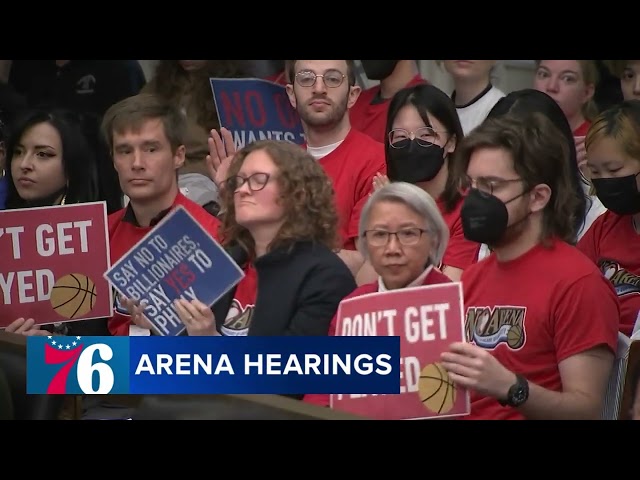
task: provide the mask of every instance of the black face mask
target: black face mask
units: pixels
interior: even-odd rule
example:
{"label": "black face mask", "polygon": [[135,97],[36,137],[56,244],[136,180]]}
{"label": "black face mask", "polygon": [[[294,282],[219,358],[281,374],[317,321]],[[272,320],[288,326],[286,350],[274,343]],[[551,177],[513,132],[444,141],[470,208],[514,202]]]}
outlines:
{"label": "black face mask", "polygon": [[504,235],[507,230],[509,217],[506,205],[528,192],[524,192],[504,203],[497,197],[472,188],[469,193],[464,199],[461,211],[461,219],[465,238],[476,243],[486,244],[490,246],[496,244]]}
{"label": "black face mask", "polygon": [[636,179],[640,172],[638,174],[615,178],[603,178],[593,179],[592,182],[595,188],[597,196],[605,207],[609,210],[619,215],[632,215],[640,213],[640,193],[638,190]]}
{"label": "black face mask", "polygon": [[387,159],[388,176],[391,181],[399,181],[411,183],[425,182],[433,180],[441,169],[444,163],[444,149],[436,145],[432,145],[427,147],[420,146],[415,139],[411,140],[405,139],[394,145],[402,147],[400,148],[389,147],[388,160]]}
{"label": "black face mask", "polygon": [[361,60],[362,65],[365,73],[368,79],[373,80],[382,80],[390,76],[394,70],[399,60]]}

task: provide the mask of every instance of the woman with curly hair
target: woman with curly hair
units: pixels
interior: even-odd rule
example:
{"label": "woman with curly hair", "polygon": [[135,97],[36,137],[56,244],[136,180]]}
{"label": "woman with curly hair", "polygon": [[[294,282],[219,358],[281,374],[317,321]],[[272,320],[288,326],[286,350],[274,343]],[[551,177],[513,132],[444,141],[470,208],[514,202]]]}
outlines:
{"label": "woman with curly hair", "polygon": [[[238,285],[211,308],[197,300],[176,302],[176,309],[189,335],[258,336],[323,336],[328,334],[329,326],[341,300],[357,287],[348,266],[335,253],[339,247],[338,222],[331,181],[314,158],[299,146],[286,142],[264,140],[252,143],[236,153],[230,165],[227,179],[221,192],[222,207],[226,210],[220,235],[233,258],[241,263],[246,275]],[[134,322],[140,322],[139,312],[134,312]],[[244,254],[244,261],[239,261],[238,250]]]}
{"label": "woman with curly hair", "polygon": [[243,78],[252,76],[252,63],[244,60],[161,60],[156,68],[153,78],[143,89],[143,93],[152,93],[175,105],[183,111],[189,120],[186,145],[186,161],[180,171],[179,184],[185,196],[206,208],[217,202],[218,194],[217,188],[210,177],[205,160],[208,153],[208,138],[211,130],[219,130],[220,126],[209,78]]}

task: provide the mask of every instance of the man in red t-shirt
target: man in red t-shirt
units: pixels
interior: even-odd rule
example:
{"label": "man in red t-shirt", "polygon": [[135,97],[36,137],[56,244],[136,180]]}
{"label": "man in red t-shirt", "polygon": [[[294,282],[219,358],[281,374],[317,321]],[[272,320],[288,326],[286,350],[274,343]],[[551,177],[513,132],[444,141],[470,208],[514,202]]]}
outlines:
{"label": "man in red t-shirt", "polygon": [[370,136],[381,143],[385,143],[387,114],[390,100],[400,89],[422,83],[429,83],[420,75],[416,60],[361,60],[362,66],[369,80],[379,80],[379,84],[365,90],[361,93],[349,113],[352,126],[356,129]]}
{"label": "man in red t-shirt", "polygon": [[354,60],[288,60],[286,66],[289,83],[286,88],[291,104],[300,116],[306,140],[306,149],[319,162],[333,182],[340,224],[339,229],[344,244],[339,254],[355,275],[363,265],[364,260],[356,246],[360,213],[373,188],[373,178],[378,173],[386,172],[384,145],[352,127],[348,112],[358,99],[361,89],[356,83]]}
{"label": "man in red t-shirt", "polygon": [[[202,226],[213,238],[218,239],[218,229],[220,222],[203,208],[185,197],[179,192],[177,172],[185,160],[186,117],[178,110],[151,95],[137,95],[116,103],[105,114],[102,127],[111,152],[122,190],[130,199],[127,207],[111,214],[108,219],[111,260],[112,264],[116,262],[147,234],[175,206],[182,205]],[[132,325],[127,309],[116,299],[116,312],[107,324],[112,335],[149,335],[150,331]]]}
{"label": "man in red t-shirt", "polygon": [[576,233],[572,217],[577,192],[566,186],[571,184],[564,138],[546,117],[534,113],[526,121],[509,116],[488,120],[467,136],[458,150],[460,166],[466,171],[467,191],[461,211],[464,234],[470,240],[489,245],[493,253],[486,259],[467,268],[462,276],[466,314],[465,329],[468,343],[454,343],[442,357],[442,363],[453,383],[471,390],[471,419],[599,419],[616,351],[620,311],[614,290],[590,260],[569,243]]}

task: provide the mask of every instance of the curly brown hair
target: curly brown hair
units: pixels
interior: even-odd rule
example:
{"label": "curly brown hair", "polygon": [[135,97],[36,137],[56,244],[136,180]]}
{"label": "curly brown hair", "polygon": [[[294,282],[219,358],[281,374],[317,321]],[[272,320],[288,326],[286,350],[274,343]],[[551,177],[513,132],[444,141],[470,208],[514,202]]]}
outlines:
{"label": "curly brown hair", "polygon": [[[336,209],[332,182],[323,169],[313,157],[298,145],[283,141],[267,140],[260,140],[247,145],[236,153],[230,165],[228,174],[229,178],[236,176],[248,155],[261,150],[267,153],[279,170],[276,178],[285,210],[285,221],[278,233],[269,246],[269,251],[282,247],[292,247],[294,243],[301,241],[311,241],[323,244],[333,250],[337,250],[340,244],[338,232],[338,215]],[[230,188],[223,188],[221,192],[222,207],[226,212],[223,219],[222,234],[224,245],[238,244],[247,251],[251,258],[255,257],[255,243],[248,230],[236,222],[234,202],[235,192]]]}
{"label": "curly brown hair", "polygon": [[190,98],[190,103],[196,110],[196,122],[207,130],[220,128],[219,120],[217,115],[209,78],[243,78],[252,77],[252,66],[248,60],[207,60],[205,65],[201,68],[192,72],[186,72],[179,63],[179,60],[160,60],[156,68],[153,78],[144,89],[145,92],[153,93],[158,95],[165,100],[174,103],[180,103],[183,95],[188,94]]}

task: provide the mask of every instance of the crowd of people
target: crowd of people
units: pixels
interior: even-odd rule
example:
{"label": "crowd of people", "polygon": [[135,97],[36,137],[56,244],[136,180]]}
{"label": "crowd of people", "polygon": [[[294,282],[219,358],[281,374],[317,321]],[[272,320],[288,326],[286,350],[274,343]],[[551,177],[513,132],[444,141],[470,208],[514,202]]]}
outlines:
{"label": "crowd of people", "polygon": [[[446,93],[423,78],[415,60],[362,60],[365,75],[379,84],[364,90],[357,82],[355,60],[279,60],[269,78],[283,87],[304,128],[305,144],[259,140],[236,151],[231,134],[217,117],[208,81],[210,77],[250,78],[256,75],[249,61],[162,60],[148,84],[135,61],[13,61],[8,82],[0,85],[0,160],[3,170],[0,208],[12,209],[100,201],[107,202],[110,255],[114,264],[178,204],[187,209],[209,234],[225,248],[246,274],[238,285],[211,307],[196,300],[175,303],[187,335],[319,336],[336,334],[336,313],[341,301],[369,293],[461,281],[463,287],[466,342],[452,344],[440,361],[452,381],[471,392],[471,414],[464,419],[599,419],[616,360],[619,336],[633,337],[640,315],[640,61],[537,60],[530,88],[504,93],[491,82],[496,60],[445,60],[437,62],[453,78],[454,92]],[[5,331],[28,335],[155,335],[154,329],[135,300],[117,296],[114,317],[57,324],[29,318],[13,319]],[[620,97],[596,95],[604,72],[616,78]],[[328,407],[328,396],[299,394],[298,400]],[[498,335],[508,317],[518,337]],[[640,419],[640,399],[634,403],[634,417]]]}

